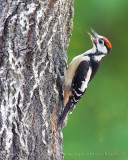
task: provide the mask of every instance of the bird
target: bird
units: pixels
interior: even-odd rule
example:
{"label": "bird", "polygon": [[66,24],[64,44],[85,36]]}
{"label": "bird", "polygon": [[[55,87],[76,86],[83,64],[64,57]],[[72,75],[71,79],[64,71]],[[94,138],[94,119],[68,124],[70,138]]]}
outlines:
{"label": "bird", "polygon": [[90,82],[93,78],[98,70],[100,65],[100,63],[103,57],[107,56],[110,52],[112,48],[111,44],[107,38],[98,34],[91,27],[91,30],[94,35],[93,37],[88,31],[87,34],[89,35],[93,45],[92,49],[89,50],[84,53],[77,56],[72,60],[67,69],[63,79],[64,98],[64,110],[63,110],[61,115],[59,118],[59,125],[62,125],[69,111],[72,113],[72,112],[75,107],[77,103],[81,98],[85,92]]}

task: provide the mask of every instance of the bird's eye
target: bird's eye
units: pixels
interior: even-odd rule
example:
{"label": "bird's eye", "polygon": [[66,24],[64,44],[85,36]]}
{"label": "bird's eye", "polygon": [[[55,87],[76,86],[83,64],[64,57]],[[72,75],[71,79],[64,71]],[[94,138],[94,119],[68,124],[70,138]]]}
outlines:
{"label": "bird's eye", "polygon": [[101,44],[103,44],[103,40],[100,39],[99,42]]}

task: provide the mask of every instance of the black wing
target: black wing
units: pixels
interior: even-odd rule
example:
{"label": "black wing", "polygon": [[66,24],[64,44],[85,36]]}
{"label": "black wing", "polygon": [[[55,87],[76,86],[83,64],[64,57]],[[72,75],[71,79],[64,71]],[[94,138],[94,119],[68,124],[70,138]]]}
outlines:
{"label": "black wing", "polygon": [[84,82],[87,77],[87,75],[89,68],[89,63],[87,61],[83,60],[82,63],[81,61],[76,71],[75,75],[73,79],[72,86],[72,99],[71,97],[73,104],[74,102],[74,106],[76,104],[84,93],[86,89],[83,91],[81,91],[81,87],[83,82]]}
{"label": "black wing", "polygon": [[75,105],[79,100],[84,93],[85,91],[85,89],[83,93],[81,90],[80,91],[82,85],[82,81],[86,81],[84,80],[86,79],[89,68],[89,63],[87,61],[83,60],[82,63],[81,61],[75,73],[75,75],[73,79],[72,86],[72,95],[73,96],[69,97],[69,101],[65,107],[65,108],[59,119],[59,125],[63,125],[62,124],[69,110],[72,111]]}
{"label": "black wing", "polygon": [[90,78],[90,82],[92,79],[95,75],[99,68],[100,64],[100,62],[97,62],[93,60],[92,62],[91,60],[92,73]]}

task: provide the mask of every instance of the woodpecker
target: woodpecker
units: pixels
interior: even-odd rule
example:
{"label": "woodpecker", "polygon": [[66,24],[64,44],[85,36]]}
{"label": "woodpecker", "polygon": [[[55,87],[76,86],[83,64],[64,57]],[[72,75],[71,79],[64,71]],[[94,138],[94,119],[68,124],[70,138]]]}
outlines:
{"label": "woodpecker", "polygon": [[103,36],[99,35],[92,29],[91,30],[95,37],[94,37],[89,33],[87,32],[88,36],[89,35],[93,45],[93,48],[80,55],[76,56],[71,62],[64,76],[64,105],[65,107],[61,115],[58,123],[62,125],[64,120],[66,116],[69,111],[69,109],[71,113],[75,107],[77,103],[85,92],[90,82],[95,75],[99,68],[102,58],[109,54],[110,52],[112,47],[111,44],[108,39]]}

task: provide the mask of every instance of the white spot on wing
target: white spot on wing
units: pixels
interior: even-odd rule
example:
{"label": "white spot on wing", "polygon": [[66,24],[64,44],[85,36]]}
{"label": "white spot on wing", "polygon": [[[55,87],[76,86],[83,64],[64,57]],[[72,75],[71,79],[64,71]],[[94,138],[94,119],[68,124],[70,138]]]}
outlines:
{"label": "white spot on wing", "polygon": [[85,79],[85,81],[82,81],[82,85],[80,89],[79,90],[83,92],[84,92],[88,85],[91,75],[92,71],[91,67],[89,67],[89,69],[87,73],[87,75]]}
{"label": "white spot on wing", "polygon": [[77,101],[74,96],[73,100],[75,103],[78,102],[79,98]]}
{"label": "white spot on wing", "polygon": [[75,93],[77,97],[81,96],[81,92],[80,94],[78,93],[73,89],[73,90]]}

